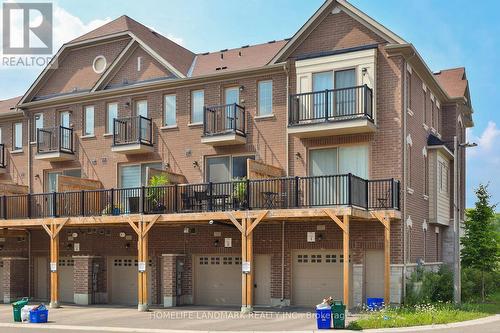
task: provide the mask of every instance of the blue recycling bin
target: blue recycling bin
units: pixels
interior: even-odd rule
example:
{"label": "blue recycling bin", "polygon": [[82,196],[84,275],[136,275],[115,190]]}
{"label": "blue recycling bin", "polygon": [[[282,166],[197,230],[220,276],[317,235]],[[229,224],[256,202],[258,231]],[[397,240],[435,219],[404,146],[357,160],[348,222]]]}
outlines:
{"label": "blue recycling bin", "polygon": [[330,329],[331,327],[331,321],[332,315],[331,308],[326,308],[324,309],[316,309],[317,328],[320,329]]}
{"label": "blue recycling bin", "polygon": [[48,310],[43,304],[36,309],[31,310],[29,313],[29,319],[31,323],[47,323],[48,321]]}
{"label": "blue recycling bin", "polygon": [[378,310],[382,308],[383,308],[384,302],[384,298],[367,298],[367,308],[370,310]]}

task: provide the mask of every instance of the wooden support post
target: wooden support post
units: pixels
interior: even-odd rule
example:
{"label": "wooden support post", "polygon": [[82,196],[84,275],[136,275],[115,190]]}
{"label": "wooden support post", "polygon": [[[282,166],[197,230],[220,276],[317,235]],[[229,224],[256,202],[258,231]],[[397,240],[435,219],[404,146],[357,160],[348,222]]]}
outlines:
{"label": "wooden support post", "polygon": [[390,223],[388,218],[385,218],[384,238],[384,300],[386,304],[390,304],[390,270],[391,272],[390,263]]}
{"label": "wooden support post", "polygon": [[344,304],[346,305],[346,309],[349,309],[350,290],[349,281],[349,237],[349,215],[343,215],[343,223],[344,227],[343,234],[343,296]]}
{"label": "wooden support post", "polygon": [[[138,310],[141,311],[143,307],[144,302],[143,295],[143,291],[142,287],[143,283],[143,275],[142,273],[138,271],[138,285],[137,283],[138,289]],[[142,223],[139,222],[138,229],[138,241],[137,245],[138,255],[138,263],[142,262],[143,258],[143,248],[142,227]]]}
{"label": "wooden support post", "polygon": [[390,219],[385,213],[372,212],[372,216],[376,218],[377,220],[381,222],[384,227],[384,301],[386,305],[390,304],[390,289],[391,282],[390,280],[391,272],[390,247]]}
{"label": "wooden support post", "polygon": [[142,273],[143,277],[142,279],[143,301],[143,309],[139,309],[142,311],[147,311],[149,307],[148,286],[148,272],[149,268],[148,261],[148,233],[144,232],[144,227],[143,230],[143,236],[142,234],[143,239],[142,243],[143,247],[143,254],[142,254],[145,267],[144,273],[143,271]]}
{"label": "wooden support post", "polygon": [[[247,227],[247,219],[243,218],[241,223],[242,229],[241,236],[242,234],[242,264],[243,264],[248,261],[246,260],[248,259],[247,254],[247,233],[246,235]],[[241,312],[245,312],[244,313],[248,312],[247,303],[247,274],[242,271],[242,301]]]}
{"label": "wooden support post", "polygon": [[247,225],[246,223],[247,231],[247,239],[246,243],[247,247],[247,260],[250,264],[250,272],[246,274],[246,294],[247,292],[246,301],[246,308],[247,312],[253,312],[254,296],[254,282],[255,270],[253,248],[253,233],[251,227],[250,219],[247,219]]}
{"label": "wooden support post", "polygon": [[54,224],[53,220],[50,228],[51,233],[50,236],[50,271],[51,283],[50,288],[51,292],[50,307],[53,308],[59,308],[59,301],[58,303],[59,296],[58,289],[59,285],[58,272],[59,248],[59,236],[56,232],[58,227]]}

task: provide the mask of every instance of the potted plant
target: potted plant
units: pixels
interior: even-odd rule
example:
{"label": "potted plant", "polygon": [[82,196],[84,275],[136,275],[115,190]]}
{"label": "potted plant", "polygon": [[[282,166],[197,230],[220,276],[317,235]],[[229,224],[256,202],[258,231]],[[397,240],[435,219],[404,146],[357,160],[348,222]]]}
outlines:
{"label": "potted plant", "polygon": [[239,209],[243,210],[244,208],[245,210],[248,205],[247,200],[247,185],[246,178],[244,177],[242,178],[237,178],[233,179],[233,204],[235,209]]}
{"label": "potted plant", "polygon": [[153,175],[149,180],[146,198],[147,196],[149,210],[153,212],[162,212],[166,210],[166,207],[162,199],[164,198],[164,188],[161,187],[169,184],[169,178],[165,175]]}

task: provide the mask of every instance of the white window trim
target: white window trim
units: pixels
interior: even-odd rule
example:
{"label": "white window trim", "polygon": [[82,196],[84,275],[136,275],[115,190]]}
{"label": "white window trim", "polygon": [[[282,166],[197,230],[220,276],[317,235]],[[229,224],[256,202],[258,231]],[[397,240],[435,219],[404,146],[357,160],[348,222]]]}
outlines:
{"label": "white window trim", "polygon": [[[274,83],[272,79],[268,79],[270,80],[262,80],[257,82],[257,114],[255,118],[260,117],[270,117],[274,116],[274,109],[273,100],[274,96],[273,92],[274,88]],[[260,85],[263,83],[270,83],[271,85],[271,112],[268,114],[261,115],[260,105]]]}
{"label": "white window trim", "polygon": [[[165,94],[167,95],[163,95],[163,120],[161,129],[177,128],[178,121],[177,116],[177,94]],[[175,123],[173,124],[167,124],[166,120],[167,122],[166,98],[170,96],[176,97],[175,98],[174,112],[175,114]]]}
{"label": "white window trim", "polygon": [[[84,138],[95,137],[95,106],[93,105],[85,105],[83,109],[82,134],[81,138]],[[92,134],[88,134],[86,133],[87,119],[87,108],[88,108],[91,107],[93,108],[93,119],[94,117],[93,123]]]}
{"label": "white window trim", "polygon": [[118,118],[119,111],[119,107],[118,102],[113,102],[106,104],[105,117],[105,128],[106,134],[105,132],[103,136],[112,136],[113,134],[113,123],[109,124],[109,127],[108,124],[109,106],[112,105],[116,105],[116,118]]}
{"label": "white window trim", "polygon": [[205,102],[205,90],[203,89],[199,89],[195,90],[192,90],[190,94],[191,103],[190,108],[190,122],[188,125],[188,126],[192,126],[203,125],[203,109],[202,112],[202,120],[197,122],[193,122],[194,114],[194,97],[195,93],[202,92],[203,94],[203,103],[202,107],[204,106]]}

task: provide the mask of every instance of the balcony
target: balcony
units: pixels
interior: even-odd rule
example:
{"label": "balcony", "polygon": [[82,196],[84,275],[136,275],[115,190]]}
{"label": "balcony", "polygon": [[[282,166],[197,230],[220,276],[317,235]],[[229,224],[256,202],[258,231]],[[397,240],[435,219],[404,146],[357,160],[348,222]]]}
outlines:
{"label": "balcony", "polygon": [[75,160],[73,129],[62,126],[52,128],[41,128],[37,129],[37,151],[34,159],[54,162]]}
{"label": "balcony", "polygon": [[57,193],[26,194],[0,197],[0,218],[11,219],[90,216],[136,214],[162,214],[257,210],[286,209],[325,207],[353,207],[364,210],[399,210],[400,183],[392,179],[384,180],[366,180],[349,174],[314,177],[294,177],[236,181],[215,183],[187,184],[119,189],[87,190]]}
{"label": "balcony", "polygon": [[246,117],[245,108],[235,103],[226,105],[204,107],[204,130],[202,140],[201,138],[202,143],[214,146],[218,146],[244,144],[246,143],[246,133],[245,129],[246,123]]}
{"label": "balcony", "polygon": [[136,117],[118,118],[114,118],[113,135],[113,140],[112,151],[117,153],[126,154],[140,154],[154,151],[152,137],[152,121],[150,118],[146,118],[142,116],[134,116]]}
{"label": "balcony", "polygon": [[0,174],[6,173],[6,161],[5,150],[5,146],[4,144],[0,144]]}
{"label": "balcony", "polygon": [[372,90],[366,85],[361,86],[329,90],[291,95],[289,103],[289,120],[288,133],[300,138],[305,138],[338,135],[372,132],[376,129],[373,119],[373,99]]}

